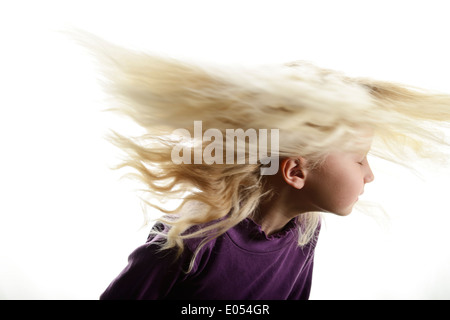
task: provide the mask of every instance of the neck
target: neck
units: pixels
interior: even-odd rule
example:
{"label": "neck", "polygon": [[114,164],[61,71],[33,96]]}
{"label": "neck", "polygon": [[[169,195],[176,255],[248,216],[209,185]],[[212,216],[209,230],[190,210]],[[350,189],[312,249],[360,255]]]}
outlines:
{"label": "neck", "polygon": [[282,230],[291,219],[297,216],[301,213],[293,208],[289,208],[286,204],[289,203],[286,198],[288,195],[281,193],[276,192],[271,198],[264,201],[260,204],[253,217],[254,221],[260,225],[262,230],[268,236],[276,233]]}

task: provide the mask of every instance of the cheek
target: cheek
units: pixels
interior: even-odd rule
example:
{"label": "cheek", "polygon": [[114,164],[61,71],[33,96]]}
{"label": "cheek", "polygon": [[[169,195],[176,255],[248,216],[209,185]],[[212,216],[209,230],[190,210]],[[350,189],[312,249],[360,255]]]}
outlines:
{"label": "cheek", "polygon": [[332,207],[336,210],[347,207],[352,205],[356,202],[361,191],[361,187],[356,175],[352,171],[341,169],[325,176],[323,176],[322,185],[323,189],[321,193],[321,199],[328,204],[328,206]]}
{"label": "cheek", "polygon": [[355,205],[358,200],[358,198],[362,191],[361,183],[354,178],[352,179],[348,179],[344,185],[343,183],[340,194],[339,199],[336,199],[337,204],[340,209],[344,211],[343,214],[349,214],[352,210],[353,206]]}
{"label": "cheek", "polygon": [[355,194],[359,195],[361,180],[356,172],[350,170],[345,171],[341,171],[341,173],[333,178],[333,182],[335,186],[335,190],[343,196],[347,194],[350,197]]}
{"label": "cheek", "polygon": [[336,180],[332,182],[334,182],[328,190],[328,194],[329,196],[332,200],[334,204],[340,207],[343,206],[347,205],[350,200],[354,197],[353,194],[354,194],[353,190],[352,185],[347,182],[349,181],[337,180]]}

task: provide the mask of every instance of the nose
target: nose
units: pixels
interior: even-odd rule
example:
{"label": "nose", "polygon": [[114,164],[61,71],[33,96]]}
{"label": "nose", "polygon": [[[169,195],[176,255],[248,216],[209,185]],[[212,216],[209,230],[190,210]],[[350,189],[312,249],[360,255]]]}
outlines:
{"label": "nose", "polygon": [[367,166],[368,169],[366,174],[364,178],[364,183],[369,183],[373,181],[374,179],[375,178],[373,173],[370,167],[371,166]]}

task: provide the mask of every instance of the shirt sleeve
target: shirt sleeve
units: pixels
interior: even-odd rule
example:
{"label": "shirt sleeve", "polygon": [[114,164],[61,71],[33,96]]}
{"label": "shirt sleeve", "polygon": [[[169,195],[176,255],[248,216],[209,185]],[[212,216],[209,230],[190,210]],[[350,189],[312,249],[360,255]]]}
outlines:
{"label": "shirt sleeve", "polygon": [[118,275],[101,295],[99,300],[142,300],[146,299],[150,300],[163,299],[167,296],[176,283],[183,280],[186,276],[187,265],[190,261],[186,252],[177,258],[175,253],[175,249],[160,250],[159,245],[151,241],[139,247],[131,253],[128,259],[128,264],[122,272]]}

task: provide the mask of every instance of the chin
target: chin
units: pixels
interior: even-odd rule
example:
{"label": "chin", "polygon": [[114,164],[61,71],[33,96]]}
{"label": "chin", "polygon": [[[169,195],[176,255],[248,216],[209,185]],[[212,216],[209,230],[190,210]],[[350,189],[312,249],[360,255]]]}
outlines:
{"label": "chin", "polygon": [[351,214],[352,213],[354,204],[344,208],[338,208],[324,209],[319,211],[321,211],[325,213],[329,213],[340,216],[347,216]]}
{"label": "chin", "polygon": [[353,206],[349,207],[351,208],[341,209],[343,210],[336,210],[335,212],[331,212],[339,216],[347,216],[351,214],[353,210]]}

